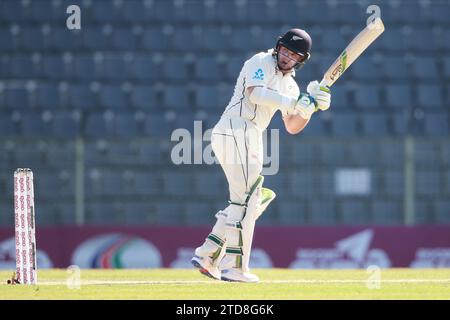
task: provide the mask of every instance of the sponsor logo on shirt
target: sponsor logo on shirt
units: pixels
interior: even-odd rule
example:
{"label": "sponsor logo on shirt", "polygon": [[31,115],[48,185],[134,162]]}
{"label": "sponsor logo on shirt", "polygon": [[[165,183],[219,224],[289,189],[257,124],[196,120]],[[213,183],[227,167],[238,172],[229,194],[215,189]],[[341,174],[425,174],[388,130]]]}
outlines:
{"label": "sponsor logo on shirt", "polygon": [[258,69],[255,73],[253,77],[253,79],[260,80],[264,80],[264,73],[262,69]]}

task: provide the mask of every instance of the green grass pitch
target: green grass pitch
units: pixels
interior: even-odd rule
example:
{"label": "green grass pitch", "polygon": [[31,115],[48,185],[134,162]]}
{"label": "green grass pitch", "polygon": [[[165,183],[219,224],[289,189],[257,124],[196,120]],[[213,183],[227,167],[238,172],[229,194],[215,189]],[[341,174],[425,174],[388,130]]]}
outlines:
{"label": "green grass pitch", "polygon": [[73,283],[74,278],[64,269],[38,270],[38,286],[6,285],[12,271],[0,271],[0,299],[116,299],[183,300],[187,299],[202,300],[241,300],[290,299],[297,300],[312,299],[316,300],[339,299],[450,299],[450,269],[391,269],[381,270],[378,289],[366,270],[308,270],[276,269],[256,269],[252,271],[260,276],[260,283],[252,284],[223,282],[206,278],[195,269],[104,270],[81,270],[80,275],[81,284],[79,288],[68,288],[67,283]]}

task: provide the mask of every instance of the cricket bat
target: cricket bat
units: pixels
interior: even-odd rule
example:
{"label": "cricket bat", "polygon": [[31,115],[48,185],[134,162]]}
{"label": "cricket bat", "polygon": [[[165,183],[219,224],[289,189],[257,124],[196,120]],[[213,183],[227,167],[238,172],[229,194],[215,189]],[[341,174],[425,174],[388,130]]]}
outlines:
{"label": "cricket bat", "polygon": [[376,18],[372,23],[366,26],[348,45],[325,73],[321,82],[320,85],[332,86],[334,83],[368,47],[373,42],[383,33],[385,29],[382,21],[380,18]]}

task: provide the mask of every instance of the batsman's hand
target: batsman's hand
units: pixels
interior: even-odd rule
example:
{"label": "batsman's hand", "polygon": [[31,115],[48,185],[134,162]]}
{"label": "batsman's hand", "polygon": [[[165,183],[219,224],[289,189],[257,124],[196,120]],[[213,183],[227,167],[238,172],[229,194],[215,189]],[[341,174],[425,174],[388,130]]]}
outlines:
{"label": "batsman's hand", "polygon": [[315,102],[316,110],[320,110],[324,111],[330,108],[331,100],[331,92],[329,87],[325,86],[321,86],[318,81],[312,81],[308,84],[307,89],[307,91],[313,98]]}
{"label": "batsman's hand", "polygon": [[312,115],[316,110],[315,102],[313,97],[306,93],[301,93],[298,98],[295,106],[295,110],[302,118],[306,119],[310,119]]}

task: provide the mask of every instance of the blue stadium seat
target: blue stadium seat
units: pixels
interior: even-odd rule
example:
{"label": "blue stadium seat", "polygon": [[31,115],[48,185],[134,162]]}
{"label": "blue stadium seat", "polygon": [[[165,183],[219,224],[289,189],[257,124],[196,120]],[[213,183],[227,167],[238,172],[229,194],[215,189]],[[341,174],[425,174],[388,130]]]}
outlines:
{"label": "blue stadium seat", "polygon": [[11,76],[18,79],[33,79],[39,76],[39,64],[33,62],[32,55],[22,54],[16,54],[11,57]]}
{"label": "blue stadium seat", "polygon": [[412,102],[412,91],[410,86],[406,84],[392,84],[385,87],[386,93],[387,102],[387,106],[391,108],[397,108],[401,109],[406,108],[411,106]]}
{"label": "blue stadium seat", "polygon": [[441,89],[440,85],[428,84],[418,84],[417,97],[418,97],[417,102],[419,106],[425,109],[432,108],[443,108],[444,106]]}
{"label": "blue stadium seat", "polygon": [[227,34],[223,31],[223,28],[211,26],[202,30],[201,36],[203,40],[202,46],[201,48],[206,51],[211,51],[209,52],[215,53],[228,50],[230,46],[231,36]]}
{"label": "blue stadium seat", "polygon": [[414,145],[414,158],[415,164],[417,168],[422,167],[428,168],[432,168],[439,164],[440,158],[439,160],[438,152],[436,144],[429,141],[416,141]]}
{"label": "blue stadium seat", "polygon": [[380,109],[381,105],[380,100],[380,95],[377,87],[372,85],[366,85],[362,84],[355,88],[355,103],[356,107],[364,109],[367,108]]}
{"label": "blue stadium seat", "polygon": [[6,113],[1,113],[0,116],[0,136],[5,137],[11,137],[16,136],[18,132],[15,124],[12,119],[10,114]]}
{"label": "blue stadium seat", "polygon": [[101,77],[108,81],[120,80],[123,81],[128,80],[129,72],[130,68],[127,64],[123,56],[121,55],[108,55],[103,58]]}
{"label": "blue stadium seat", "polygon": [[20,36],[20,41],[19,45],[20,49],[29,50],[41,50],[46,48],[47,46],[41,28],[30,26],[31,27],[21,27]]}
{"label": "blue stadium seat", "polygon": [[45,119],[42,114],[33,112],[28,113],[23,113],[21,117],[21,135],[29,137],[46,137],[51,136],[52,132],[51,131],[50,121]]}
{"label": "blue stadium seat", "polygon": [[[144,49],[154,51],[164,51],[170,49],[171,41],[172,41],[171,37],[167,34],[165,34],[161,28],[149,27],[151,28],[145,28],[143,33],[142,44]],[[179,49],[184,53],[186,47],[180,48],[186,44],[185,40],[191,38],[182,38],[177,40],[182,42],[178,44],[180,47]],[[178,29],[177,31],[175,34],[178,34]]]}
{"label": "blue stadium seat", "polygon": [[[245,61],[244,57],[242,57],[239,55],[235,56],[230,56],[227,60],[227,64],[225,69],[225,73],[228,79],[235,81],[238,77],[241,70]],[[449,71],[450,69],[450,61],[449,63]]]}
{"label": "blue stadium seat", "polygon": [[309,215],[309,220],[310,224],[317,225],[334,225],[338,222],[337,219],[335,206],[333,201],[331,201],[325,198],[310,198],[307,204]]}
{"label": "blue stadium seat", "polygon": [[[421,80],[425,81],[430,80],[435,80],[439,78],[438,62],[437,58],[431,57],[427,57],[419,56],[415,63],[412,63],[413,71],[414,76]],[[417,41],[417,37],[415,42],[419,43],[421,41]]]}
{"label": "blue stadium seat", "polygon": [[134,178],[133,176],[134,183],[134,187],[136,194],[144,196],[155,195],[160,196],[162,187],[162,181],[159,175],[155,173],[141,172],[134,172]]}
{"label": "blue stadium seat", "polygon": [[337,112],[332,114],[332,133],[337,136],[353,136],[357,134],[357,123],[358,119],[356,114],[346,113],[341,113]]}
{"label": "blue stadium seat", "polygon": [[145,1],[124,1],[122,10],[123,10],[124,19],[127,21],[133,21],[138,23],[142,23],[147,22],[152,20],[150,18],[152,10],[145,5]]}
{"label": "blue stadium seat", "polygon": [[443,57],[444,69],[444,77],[449,78],[450,78],[450,56],[445,56],[447,57]]}
{"label": "blue stadium seat", "polygon": [[337,142],[333,142],[329,142],[320,144],[319,155],[318,161],[323,165],[328,166],[336,166],[345,165],[347,158],[347,151],[345,145],[341,143]]}
{"label": "blue stadium seat", "polygon": [[166,160],[163,154],[163,151],[161,147],[157,144],[147,144],[141,143],[139,150],[138,158],[141,163],[143,163],[151,165],[160,165],[166,163]]}
{"label": "blue stadium seat", "polygon": [[370,202],[370,210],[372,214],[372,218],[370,223],[374,223],[380,225],[389,225],[396,224],[398,225],[402,223],[402,219],[403,213],[402,205],[403,198],[396,201],[380,199],[375,199]]}
{"label": "blue stadium seat", "polygon": [[448,113],[444,112],[440,113],[426,113],[424,118],[425,122],[425,131],[427,135],[434,136],[440,136],[445,137],[449,135],[449,118]]}
{"label": "blue stadium seat", "polygon": [[97,78],[99,74],[99,68],[94,59],[93,55],[89,54],[79,54],[74,56],[74,75],[77,79],[86,80],[91,80]]}
{"label": "blue stadium seat", "polygon": [[[318,157],[319,150],[317,145],[313,143],[306,143],[300,140],[294,140],[289,146],[290,151],[288,159],[284,159],[292,164],[299,166],[305,166],[310,165],[315,162]],[[308,124],[308,128],[309,126],[311,124]]]}
{"label": "blue stadium seat", "polygon": [[[367,18],[366,12],[366,8],[356,1],[347,1],[338,4],[338,5],[331,7],[330,6],[325,10],[329,11],[332,18],[331,22],[335,22],[339,25],[346,24],[351,24],[360,26],[361,22],[366,20]],[[355,27],[355,32],[357,32],[356,26]]]}
{"label": "blue stadium seat", "polygon": [[207,225],[209,226],[214,224],[216,220],[214,216],[217,211],[211,205],[207,203],[203,203],[199,201],[200,202],[187,202],[184,206],[184,208],[186,219],[185,221],[187,225]]}
{"label": "blue stadium seat", "polygon": [[186,108],[189,104],[189,92],[185,85],[172,85],[164,88],[163,95],[163,105],[165,108],[182,109]]}
{"label": "blue stadium seat", "polygon": [[188,64],[185,60],[182,55],[174,55],[172,56],[166,56],[163,64],[162,65],[162,74],[163,78],[167,81],[181,81],[185,82],[193,76],[189,72],[189,68]]}
{"label": "blue stadium seat", "polygon": [[346,152],[347,156],[348,165],[367,166],[372,165],[378,163],[379,159],[378,160],[380,151],[377,143],[368,141],[352,141],[348,146],[348,148]]}
{"label": "blue stadium seat", "polygon": [[[347,91],[345,87],[340,87],[342,88],[336,88],[336,90],[333,90],[332,95],[332,100],[331,104],[333,108],[339,109],[344,108],[349,108],[350,104]],[[307,88],[303,88],[305,89],[300,91],[303,91]]]}
{"label": "blue stadium seat", "polygon": [[393,129],[392,133],[396,135],[403,135],[408,132],[409,122],[409,115],[405,113],[396,113],[392,114],[393,125],[392,129]]}
{"label": "blue stadium seat", "polygon": [[89,28],[89,32],[81,32],[82,40],[82,45],[84,49],[91,50],[106,50],[111,48],[111,35],[106,33],[104,27],[98,26],[93,26]]}
{"label": "blue stadium seat", "polygon": [[35,102],[36,100],[35,107],[42,109],[56,109],[61,108],[61,104],[62,104],[58,87],[53,84],[48,84],[42,83],[44,84],[40,84],[36,87],[35,94]]}
{"label": "blue stadium seat", "polygon": [[301,135],[306,136],[316,137],[321,136],[328,135],[328,132],[326,122],[322,117],[318,117],[314,119],[314,121],[309,122],[307,126],[301,133]]}
{"label": "blue stadium seat", "polygon": [[[390,169],[384,172],[383,177],[384,185],[383,189],[385,195],[393,197],[403,197],[404,193],[404,176],[403,171],[392,170]],[[397,158],[395,161],[399,162],[399,166],[403,167],[403,163],[402,160]]]}
{"label": "blue stadium seat", "polygon": [[181,173],[177,172],[168,172],[163,175],[163,180],[162,189],[163,193],[169,196],[186,196],[193,195],[193,190],[192,186],[194,182],[192,174]]}
{"label": "blue stadium seat", "polygon": [[[83,35],[90,34],[90,32],[83,32],[80,30],[67,30],[65,24],[62,26],[53,28],[50,35],[50,48],[57,50],[66,51],[70,51],[79,49],[83,47]],[[95,40],[91,40],[92,43]],[[99,38],[99,36],[96,37]]]}
{"label": "blue stadium seat", "polygon": [[19,1],[1,1],[0,4],[0,17],[2,21],[15,23],[20,22],[26,19],[26,12],[23,8],[22,3]]}
{"label": "blue stadium seat", "polygon": [[0,41],[0,50],[4,52],[4,51],[8,51],[12,50],[16,47],[17,47],[16,41],[10,30],[9,29],[5,27],[1,27],[0,30],[0,37],[3,41]]}
{"label": "blue stadium seat", "polygon": [[30,108],[30,94],[28,90],[24,87],[20,86],[12,86],[10,87],[6,86],[4,93],[4,106],[12,110],[21,110]]}
{"label": "blue stadium seat", "polygon": [[159,201],[154,204],[156,213],[155,222],[158,225],[177,225],[185,223],[185,216],[184,209],[181,203],[178,203],[166,201]]}
{"label": "blue stadium seat", "polygon": [[104,113],[90,113],[87,120],[85,130],[85,134],[89,137],[102,138],[114,135],[114,123],[113,119],[108,118]]}
{"label": "blue stadium seat", "polygon": [[364,200],[356,199],[343,199],[338,203],[340,218],[340,223],[348,225],[360,225],[369,223],[370,217],[367,204]]}
{"label": "blue stadium seat", "polygon": [[56,55],[50,54],[42,56],[42,75],[43,75],[53,80],[66,79],[72,77],[72,70],[70,65],[64,62],[62,55]]}
{"label": "blue stadium seat", "polygon": [[216,58],[212,56],[207,56],[203,57],[198,57],[195,59],[194,70],[195,79],[207,81],[212,81],[216,82],[222,80],[224,75],[223,68],[218,62]]}
{"label": "blue stadium seat", "polygon": [[154,211],[150,203],[145,202],[143,203],[138,203],[133,202],[129,203],[125,203],[124,210],[123,215],[124,213],[124,218],[123,222],[127,225],[137,225],[150,224],[154,223]]}
{"label": "blue stadium seat", "polygon": [[388,135],[388,125],[387,121],[388,121],[386,113],[378,112],[380,113],[364,113],[361,118],[362,122],[362,130],[365,136],[384,136]]}
{"label": "blue stadium seat", "polygon": [[277,204],[278,212],[278,219],[276,219],[276,223],[283,225],[303,225],[307,224],[308,220],[307,212],[305,203],[298,201],[284,201]]}
{"label": "blue stadium seat", "polygon": [[107,109],[126,109],[127,105],[126,97],[124,92],[119,85],[105,85],[100,88],[99,92],[100,104],[101,107]]}
{"label": "blue stadium seat", "polygon": [[294,194],[300,199],[304,199],[305,200],[319,193],[320,187],[320,177],[318,171],[306,170],[297,170],[295,171],[291,171],[290,177],[291,185],[291,189]]}
{"label": "blue stadium seat", "polygon": [[141,85],[137,86],[134,86],[131,91],[131,96],[130,98],[131,104],[134,108],[141,109],[149,111],[153,109],[156,109],[157,105],[157,101],[156,92],[152,87]]}
{"label": "blue stadium seat", "polygon": [[218,101],[218,95],[217,88],[213,85],[198,85],[195,90],[195,103],[198,108],[214,110],[214,109],[218,109],[225,106],[221,106]]}
{"label": "blue stadium seat", "polygon": [[91,12],[91,18],[93,22],[102,23],[120,23],[123,19],[123,10],[122,6],[123,2],[115,1],[100,1],[91,6],[90,14]]}
{"label": "blue stadium seat", "polygon": [[68,93],[69,91],[69,103],[72,108],[79,109],[89,109],[93,108],[97,106],[97,98],[95,93],[91,89],[88,84],[72,84],[69,88]]}
{"label": "blue stadium seat", "polygon": [[441,177],[439,171],[434,171],[416,170],[416,183],[415,188],[418,196],[424,196],[435,196],[433,197],[439,196],[442,190],[441,183]]}
{"label": "blue stadium seat", "polygon": [[322,48],[322,49],[327,50],[336,50],[336,48],[342,48],[342,49],[346,47],[348,42],[346,40],[343,34],[337,28],[333,27],[331,28],[323,28],[322,43],[321,42]]}
{"label": "blue stadium seat", "polygon": [[394,141],[385,142],[380,145],[380,149],[379,160],[383,166],[391,168],[403,168],[404,160],[404,148],[403,141],[396,140],[398,141],[392,140]]}
{"label": "blue stadium seat", "polygon": [[335,193],[335,177],[334,170],[327,169],[323,169],[325,170],[321,170],[318,174],[320,179],[320,190],[318,193],[319,196],[332,199]]}
{"label": "blue stadium seat", "polygon": [[393,56],[385,55],[383,57],[383,61],[379,67],[382,72],[382,78],[386,78],[392,80],[392,79],[399,80],[405,80],[409,78],[411,74],[409,65],[408,65],[403,56],[399,56],[391,55]]}
{"label": "blue stadium seat", "polygon": [[115,116],[115,135],[118,137],[124,138],[128,138],[137,137],[139,134],[138,125],[134,114],[130,113],[116,113]]}
{"label": "blue stadium seat", "polygon": [[[30,13],[30,21],[41,23],[47,23],[50,21],[52,22],[56,20],[57,14],[57,10],[53,10],[55,9],[53,1],[40,1],[38,2],[31,2],[29,7]],[[66,10],[61,10],[64,11],[60,14],[62,15],[66,13]]]}
{"label": "blue stadium seat", "polygon": [[167,120],[166,120],[164,115],[158,114],[149,114],[146,118],[144,125],[144,134],[147,136],[157,138],[170,138],[172,131]]}
{"label": "blue stadium seat", "polygon": [[65,112],[55,112],[52,119],[53,125],[53,133],[54,137],[72,139],[76,138],[80,132],[80,127],[78,119],[72,114]]}
{"label": "blue stadium seat", "polygon": [[[189,27],[177,27],[174,32],[170,39],[165,40],[170,42],[170,49],[176,52],[186,52],[186,39],[189,39],[189,52],[196,52],[201,51],[202,40],[201,35],[201,31],[196,31],[198,30],[191,26]],[[161,48],[158,50],[162,50]]]}
{"label": "blue stadium seat", "polygon": [[217,171],[211,172],[205,172],[197,173],[193,178],[193,187],[196,194],[203,196],[217,197],[227,199],[229,198],[229,193],[227,184],[225,176],[217,166]]}
{"label": "blue stadium seat", "polygon": [[442,200],[439,200],[434,203],[435,223],[440,224],[446,224],[450,223],[450,200],[446,199]]}
{"label": "blue stadium seat", "polygon": [[139,55],[135,57],[135,58],[131,66],[131,74],[134,79],[139,80],[159,80],[162,73],[161,64],[157,62],[151,57],[147,55]]}
{"label": "blue stadium seat", "polygon": [[123,223],[120,218],[122,213],[119,205],[113,203],[107,202],[98,202],[92,203],[88,202],[86,206],[86,222],[93,225],[118,225]]}

